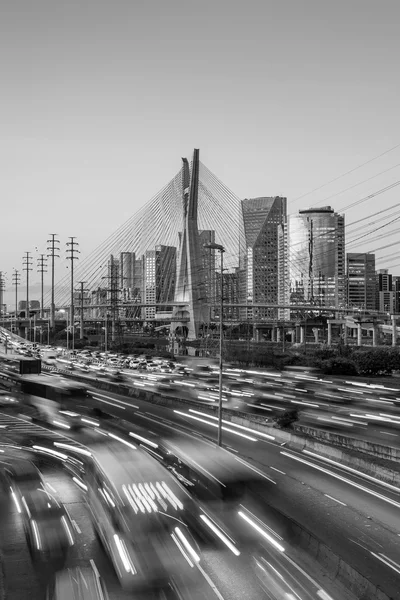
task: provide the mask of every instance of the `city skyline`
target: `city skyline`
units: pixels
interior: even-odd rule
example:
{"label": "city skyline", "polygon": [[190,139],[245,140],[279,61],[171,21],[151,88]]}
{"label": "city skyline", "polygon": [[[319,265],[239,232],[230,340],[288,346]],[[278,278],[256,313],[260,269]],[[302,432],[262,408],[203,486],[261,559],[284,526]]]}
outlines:
{"label": "city skyline", "polygon": [[[153,8],[122,2],[93,4],[93,10],[63,6],[43,1],[34,6],[21,0],[3,9],[0,40],[4,91],[0,148],[3,169],[0,192],[9,222],[16,225],[2,229],[0,270],[7,272],[7,295],[14,267],[21,271],[23,252],[44,253],[49,233],[57,231],[65,260],[65,243],[70,235],[77,235],[83,258],[159,190],[178,168],[180,156],[194,146],[201,148],[203,160],[238,197],[287,196],[289,215],[311,206],[331,204],[337,213],[346,212],[347,239],[365,236],[347,250],[354,252],[369,252],[396,240],[398,229],[395,221],[374,235],[371,231],[395,218],[394,209],[364,222],[364,231],[350,236],[358,220],[396,204],[397,188],[385,189],[397,183],[400,152],[396,127],[398,83],[394,76],[399,45],[396,27],[400,10],[396,3],[386,2],[384,12],[374,2],[362,2],[363,11],[342,1],[329,7],[311,1],[301,8],[294,2],[241,4],[204,2],[200,7],[158,3],[159,19],[154,23]],[[396,271],[392,249],[376,251],[377,267]],[[66,272],[67,260],[57,261],[57,280]],[[31,272],[32,284],[39,284],[39,273]],[[382,242],[377,236],[389,234]],[[291,20],[284,16],[289,8]]]}

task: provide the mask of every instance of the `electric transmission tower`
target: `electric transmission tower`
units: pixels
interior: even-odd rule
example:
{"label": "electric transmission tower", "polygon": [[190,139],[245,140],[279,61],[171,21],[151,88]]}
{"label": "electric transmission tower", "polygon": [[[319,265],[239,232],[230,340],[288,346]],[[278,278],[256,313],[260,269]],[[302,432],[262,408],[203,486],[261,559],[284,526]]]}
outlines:
{"label": "electric transmission tower", "polygon": [[29,308],[29,272],[32,271],[32,263],[31,252],[26,251],[23,260],[23,269],[26,273],[26,305],[25,316],[28,324],[25,331],[25,338],[28,339],[29,325],[29,317],[30,313]]}
{"label": "electric transmission tower", "polygon": [[56,237],[57,234],[48,234],[52,237],[46,242],[48,243],[47,250],[51,253],[46,256],[51,258],[51,296],[50,319],[50,326],[54,331],[55,323],[55,314],[54,291],[55,279],[54,274],[55,268],[54,262],[55,258],[59,258],[61,256],[55,253],[60,251],[59,245],[60,241]]}
{"label": "electric transmission tower", "polygon": [[20,278],[20,272],[14,268],[14,272],[12,276],[12,283],[15,288],[15,319],[17,319],[18,309],[18,287],[21,283]]}
{"label": "electric transmission tower", "polygon": [[89,291],[89,289],[88,288],[84,288],[84,286],[86,282],[85,281],[82,281],[78,282],[80,286],[76,291],[79,291],[80,307],[80,339],[82,340],[84,337],[84,292]]}
{"label": "electric transmission tower", "polygon": [[2,271],[0,271],[0,315],[4,314],[3,313],[4,296],[5,288],[5,273]]}
{"label": "electric transmission tower", "polygon": [[37,270],[41,275],[41,317],[43,320],[44,316],[44,273],[47,273],[47,269],[44,268],[47,266],[47,259],[45,255],[46,254],[40,254],[40,256],[38,259]]}
{"label": "electric transmission tower", "polygon": [[75,332],[74,323],[74,261],[78,260],[79,256],[75,256],[81,252],[76,247],[80,245],[76,241],[76,236],[70,236],[69,239],[70,241],[66,243],[67,247],[66,254],[67,252],[67,259],[71,261],[71,293],[70,316],[70,324],[72,327],[72,350],[74,350],[74,330]]}

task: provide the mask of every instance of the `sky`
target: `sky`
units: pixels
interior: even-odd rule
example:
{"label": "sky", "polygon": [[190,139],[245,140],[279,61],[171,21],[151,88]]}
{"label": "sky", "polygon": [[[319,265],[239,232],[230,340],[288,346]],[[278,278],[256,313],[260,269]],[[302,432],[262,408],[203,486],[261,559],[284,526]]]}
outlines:
{"label": "sky", "polygon": [[[30,275],[35,294],[40,275],[35,270],[38,255],[45,252],[49,233],[58,233],[62,258],[57,265],[56,279],[66,275],[65,249],[69,236],[77,236],[82,257],[86,256],[163,187],[180,169],[182,156],[190,157],[194,148],[200,148],[200,158],[239,198],[280,195],[288,197],[288,213],[315,205],[329,205],[346,215],[347,241],[368,234],[349,245],[348,251],[372,251],[398,239],[400,221],[389,224],[398,202],[400,186],[381,192],[400,179],[400,129],[398,111],[400,88],[398,71],[400,3],[396,0],[339,0],[332,2],[317,0],[205,0],[201,2],[173,0],[69,0],[13,0],[0,5],[0,195],[1,201],[0,270],[6,274],[6,301],[11,302],[12,269],[21,269],[24,252],[31,251],[34,269]],[[400,275],[400,259],[395,258],[396,246],[377,251],[377,268],[389,268]],[[362,225],[350,225],[369,215]],[[394,206],[380,217],[376,212]],[[384,225],[375,235],[372,230]]]}

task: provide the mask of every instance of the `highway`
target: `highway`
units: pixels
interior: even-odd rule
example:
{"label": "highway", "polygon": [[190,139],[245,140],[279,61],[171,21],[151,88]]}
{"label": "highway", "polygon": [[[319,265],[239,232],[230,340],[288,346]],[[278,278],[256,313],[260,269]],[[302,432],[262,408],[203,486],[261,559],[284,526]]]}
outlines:
{"label": "highway", "polygon": [[[43,473],[46,482],[59,500],[65,504],[75,528],[76,542],[64,567],[84,566],[93,560],[106,583],[110,594],[110,600],[124,600],[129,596],[121,591],[107,559],[94,534],[81,490],[72,481],[71,476],[62,471],[50,454],[42,452],[34,457]],[[53,577],[53,569],[59,569],[61,565],[47,565],[46,569],[33,569],[19,516],[8,494],[2,494],[0,524],[1,548],[8,600],[25,600],[28,596],[34,600],[43,598],[44,590]],[[265,596],[250,566],[250,557],[243,553],[239,559],[228,550],[210,546],[202,552],[201,569],[198,574],[196,589],[190,593],[190,599],[219,600],[257,600]],[[11,462],[19,451],[4,444],[18,446],[54,449],[54,442],[59,443],[61,435],[10,415],[1,413],[0,424],[4,431],[0,466]],[[291,549],[289,540],[285,540],[286,552],[282,556],[271,547],[264,550],[260,545],[260,552],[285,575],[293,588],[302,590],[304,599],[315,598],[316,591],[321,590],[320,578],[324,579],[319,570],[311,565],[307,570],[308,578],[296,564],[304,564],[299,553]],[[88,428],[65,438],[65,443],[79,449],[84,442],[88,448],[102,436],[96,429]],[[353,596],[342,589],[325,581],[323,590],[331,595],[325,597],[335,600],[353,600]],[[132,431],[144,433],[139,427],[132,426]],[[135,595],[136,600],[145,600],[139,595]],[[147,594],[146,599],[152,598]]]}
{"label": "highway", "polygon": [[[370,479],[339,464],[335,464],[315,455],[305,452],[296,452],[280,446],[273,440],[253,430],[248,431],[229,423],[224,423],[223,437],[225,445],[233,454],[246,459],[267,474],[268,480],[260,501],[258,517],[292,546],[298,542],[288,519],[281,518],[281,512],[306,527],[352,565],[393,598],[399,598],[400,552],[400,528],[399,524],[400,490]],[[202,409],[186,407],[173,409],[146,402],[139,398],[130,398],[106,391],[93,390],[92,407],[100,407],[115,416],[126,421],[121,427],[127,436],[131,427],[141,427],[143,433],[150,432],[158,436],[174,439],[178,445],[188,440],[199,440],[206,444],[208,440],[216,440],[216,420],[204,413]],[[224,579],[219,584],[224,588]]]}
{"label": "highway", "polygon": [[[284,538],[290,541],[291,529],[287,523],[275,523],[276,515],[272,509],[277,509],[305,526],[348,562],[394,598],[400,598],[399,586],[400,526],[400,490],[391,488],[378,481],[373,482],[359,474],[347,471],[341,464],[331,464],[316,456],[301,452],[287,451],[272,440],[262,439],[256,431],[244,431],[229,424],[225,426],[223,433],[225,446],[237,455],[245,458],[265,472],[274,482],[267,482],[264,498],[265,508],[262,520]],[[174,437],[177,441],[191,439],[216,440],[215,422],[195,409],[171,409],[146,402],[137,398],[132,399],[111,393],[95,390],[93,405],[101,406],[116,416],[161,436]]]}

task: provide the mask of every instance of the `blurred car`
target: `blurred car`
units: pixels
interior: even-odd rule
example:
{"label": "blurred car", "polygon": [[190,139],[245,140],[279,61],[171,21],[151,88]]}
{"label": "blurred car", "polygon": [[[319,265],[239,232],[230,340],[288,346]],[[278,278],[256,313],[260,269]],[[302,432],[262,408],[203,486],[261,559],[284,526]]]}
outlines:
{"label": "blurred car", "polygon": [[47,593],[47,600],[108,600],[109,597],[106,588],[97,571],[96,567],[78,568],[67,569],[57,573],[53,589],[49,589]]}
{"label": "blurred car", "polygon": [[64,555],[70,546],[74,544],[71,521],[64,507],[47,491],[40,472],[31,461],[18,461],[7,467],[5,472],[13,500],[17,509],[23,520],[24,529],[29,549],[34,560],[46,560],[49,555],[56,556]]}
{"label": "blurred car", "polygon": [[15,396],[8,390],[0,390],[0,407],[2,408],[11,407],[17,405],[19,401],[16,396]]}
{"label": "blurred car", "polygon": [[46,560],[49,558],[57,558],[65,556],[70,547],[74,545],[73,529],[69,516],[62,504],[58,503],[56,499],[43,487],[38,487],[27,493],[22,496],[22,515],[24,523],[24,529],[28,545],[31,555],[34,560]]}
{"label": "blurred car", "polygon": [[21,512],[21,500],[24,493],[36,488],[45,486],[40,472],[37,468],[31,461],[22,460],[20,461],[16,461],[6,468],[4,473],[12,496],[17,508],[18,512]]}

